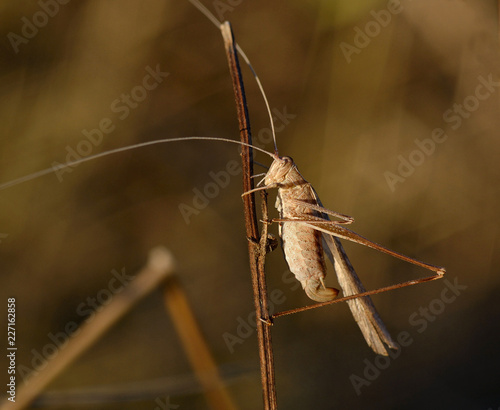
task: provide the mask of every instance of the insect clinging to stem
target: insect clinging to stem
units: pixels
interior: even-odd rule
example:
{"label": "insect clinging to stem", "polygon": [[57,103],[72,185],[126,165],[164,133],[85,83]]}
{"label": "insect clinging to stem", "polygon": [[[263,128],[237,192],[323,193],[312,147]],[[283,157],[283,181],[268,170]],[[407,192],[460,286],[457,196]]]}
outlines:
{"label": "insect clinging to stem", "polygon": [[[323,255],[325,251],[335,268],[339,283],[345,296],[366,293],[338,238],[345,239],[362,244],[421,267],[428,269],[436,273],[432,278],[441,277],[445,272],[444,268],[424,263],[390,250],[361,236],[343,226],[355,221],[350,217],[324,208],[312,185],[303,178],[292,158],[279,156],[272,117],[265,93],[259,79],[242,50],[236,47],[252,70],[264,100],[270,120],[274,146],[273,161],[265,176],[256,188],[242,194],[247,195],[255,191],[273,188],[279,189],[275,204],[281,218],[270,221],[279,223],[279,228],[284,254],[291,271],[301,283],[308,297],[319,302],[329,302],[336,298],[339,291],[325,286],[326,267]],[[385,345],[396,350],[396,346],[379,316],[369,296],[364,296],[347,301],[353,315],[370,347],[378,354],[388,355]],[[216,18],[197,0],[189,0],[216,25],[220,25]],[[429,280],[429,278],[413,281],[412,284]],[[334,221],[329,221],[329,215],[338,219]]]}
{"label": "insect clinging to stem", "polygon": [[[325,252],[333,265],[340,285],[345,296],[358,295],[366,292],[347,256],[339,239],[344,239],[364,245],[434,272],[436,277],[441,277],[445,272],[444,268],[424,263],[388,249],[344,227],[354,222],[353,218],[325,208],[311,184],[304,179],[291,157],[279,157],[272,116],[268,102],[259,79],[242,49],[236,47],[253,72],[264,99],[270,119],[274,145],[274,153],[249,145],[249,146],[270,156],[273,160],[266,174],[256,188],[242,194],[247,195],[258,190],[277,189],[276,207],[279,213],[279,218],[269,221],[278,223],[284,254],[291,271],[300,282],[307,296],[316,302],[326,302],[334,300],[340,292],[336,289],[327,287],[324,282],[326,274]],[[395,350],[396,346],[368,295],[348,300],[348,305],[368,344],[377,354],[388,355],[386,346]],[[188,137],[150,141],[120,148],[84,158],[64,165],[71,166],[112,154],[155,144],[194,140],[210,140],[245,145],[239,141],[215,137],[194,137]],[[1,189],[54,172],[55,168],[49,168],[1,185]],[[220,24],[210,12],[194,0],[189,0],[194,4],[217,25]],[[413,282],[419,283],[429,279],[424,278]]]}

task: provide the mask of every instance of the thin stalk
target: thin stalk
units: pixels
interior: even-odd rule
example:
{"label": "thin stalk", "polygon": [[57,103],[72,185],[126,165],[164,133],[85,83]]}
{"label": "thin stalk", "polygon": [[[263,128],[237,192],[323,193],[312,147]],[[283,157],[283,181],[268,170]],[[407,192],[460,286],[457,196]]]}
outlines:
{"label": "thin stalk", "polygon": [[435,280],[442,278],[442,275],[436,275],[428,277],[422,278],[384,287],[377,289],[335,299],[331,301],[319,303],[303,307],[293,309],[276,313],[270,317],[274,319],[282,316],[289,315],[305,311],[347,301],[358,298],[372,295],[397,289],[418,284]]}
{"label": "thin stalk", "polygon": [[164,303],[171,317],[183,347],[190,362],[200,383],[203,387],[205,397],[211,409],[224,410],[236,410],[237,408],[228,392],[222,379],[214,359],[203,336],[200,328],[192,310],[185,292],[177,278],[172,277],[165,283],[164,290]]}
{"label": "thin stalk", "polygon": [[[268,304],[263,258],[266,256],[262,254],[259,244],[259,236],[254,193],[243,196],[244,206],[246,231],[248,240],[249,254],[254,300],[257,320],[257,331],[264,406],[266,410],[277,409],[273,354],[270,324],[271,323]],[[225,22],[221,26],[234,91],[239,124],[241,141],[246,144],[252,144],[250,125],[243,83],[232,30],[229,22]],[[250,191],[253,187],[253,156],[251,147],[244,145],[242,151],[243,187],[244,192]]]}

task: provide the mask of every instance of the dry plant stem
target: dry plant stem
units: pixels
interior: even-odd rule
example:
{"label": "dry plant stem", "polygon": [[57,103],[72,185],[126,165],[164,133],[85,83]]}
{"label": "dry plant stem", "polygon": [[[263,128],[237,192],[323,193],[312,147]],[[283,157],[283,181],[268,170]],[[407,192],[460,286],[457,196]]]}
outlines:
{"label": "dry plant stem", "polygon": [[[24,385],[19,389],[16,399],[15,410],[25,408],[42,392],[45,387],[59,375],[62,371],[95,342],[114,324],[122,317],[140,300],[153,290],[175,270],[175,264],[174,259],[170,252],[163,248],[155,248],[150,252],[147,264],[136,276],[132,282],[113,298],[111,302],[95,315],[94,319],[83,324],[76,335],[70,339],[64,347],[59,350],[57,355],[36,375],[31,378],[28,383]],[[12,409],[12,402],[6,401],[0,406],[0,410]]]}
{"label": "dry plant stem", "polygon": [[189,359],[199,381],[203,388],[204,394],[208,403],[211,408],[219,410],[233,410],[237,409],[225,387],[223,382],[220,377],[216,364],[210,352],[191,309],[184,291],[176,278],[172,278],[165,283],[164,294],[164,299],[165,305],[170,314],[182,343],[184,349]]}
{"label": "dry plant stem", "polygon": [[[260,248],[257,244],[259,239],[254,193],[243,196],[245,215],[245,223],[248,240],[250,265],[255,306],[257,321],[257,331],[259,350],[260,365],[264,404],[265,409],[277,409],[274,369],[270,323],[270,319],[264,269]],[[240,132],[241,142],[248,144],[252,144],[249,119],[247,108],[243,83],[233,36],[230,24],[226,22],[221,25],[221,29],[224,40],[235,96]],[[242,146],[243,191],[247,192],[253,189],[253,181],[251,177],[253,173],[253,162],[252,150],[247,146]]]}

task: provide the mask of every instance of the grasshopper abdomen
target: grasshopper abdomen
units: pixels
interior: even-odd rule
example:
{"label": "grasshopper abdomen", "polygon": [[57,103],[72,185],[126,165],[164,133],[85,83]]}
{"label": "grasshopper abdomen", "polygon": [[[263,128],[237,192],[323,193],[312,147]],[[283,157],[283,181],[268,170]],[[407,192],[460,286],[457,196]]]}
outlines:
{"label": "grasshopper abdomen", "polygon": [[[280,222],[280,235],[282,239],[282,246],[286,260],[291,271],[300,282],[308,297],[319,302],[331,301],[336,297],[339,291],[333,288],[327,288],[324,284],[324,279],[326,275],[326,268],[322,240],[322,234],[317,230],[298,223],[290,222]],[[278,193],[276,203],[276,207],[280,215],[280,219],[292,220],[297,219],[303,219],[308,217],[321,218],[321,214],[317,211],[301,204],[306,203],[317,205],[311,185],[304,179],[296,167],[292,159],[288,157],[276,157],[265,178],[265,185],[278,185]]]}

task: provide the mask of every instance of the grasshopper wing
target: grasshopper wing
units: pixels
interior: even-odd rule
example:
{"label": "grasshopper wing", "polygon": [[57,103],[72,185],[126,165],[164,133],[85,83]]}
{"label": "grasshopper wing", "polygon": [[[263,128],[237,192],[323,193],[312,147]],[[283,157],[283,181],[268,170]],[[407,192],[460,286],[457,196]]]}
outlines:
{"label": "grasshopper wing", "polygon": [[[366,296],[347,301],[349,307],[368,345],[378,354],[387,356],[388,352],[384,344],[393,349],[397,349],[397,347],[380,317],[370,297]],[[339,283],[345,296],[355,295],[366,291],[348,258],[338,238],[323,231],[324,250],[330,260],[334,266]],[[317,194],[311,186],[316,201],[319,206],[323,206]],[[327,214],[323,214],[324,219],[329,219]],[[307,226],[315,227],[313,224]]]}

